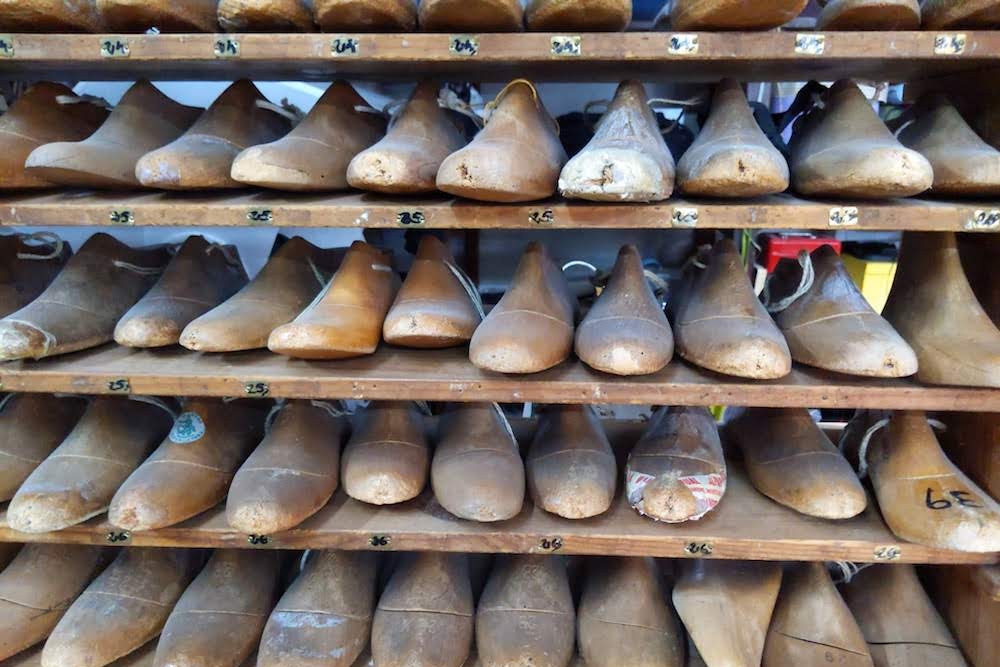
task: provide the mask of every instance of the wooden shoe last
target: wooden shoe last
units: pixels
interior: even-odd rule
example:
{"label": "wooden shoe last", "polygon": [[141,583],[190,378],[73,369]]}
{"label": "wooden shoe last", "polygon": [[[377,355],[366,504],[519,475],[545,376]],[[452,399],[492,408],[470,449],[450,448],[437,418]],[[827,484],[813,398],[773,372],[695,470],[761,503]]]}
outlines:
{"label": "wooden shoe last", "polygon": [[520,0],[430,0],[421,0],[419,7],[419,21],[420,29],[427,32],[515,32],[523,30],[523,8]]}
{"label": "wooden shoe last", "polygon": [[321,249],[300,237],[294,237],[277,248],[261,271],[244,287],[233,296],[187,325],[180,336],[180,344],[188,349],[205,352],[228,352],[266,347],[269,335],[276,328],[293,320],[320,293],[328,278],[337,269],[345,249]]}
{"label": "wooden shoe last", "polygon": [[488,117],[485,126],[468,145],[451,154],[441,163],[436,180],[437,189],[447,193],[476,200],[495,202],[520,202],[541,199],[555,194],[560,171],[568,158],[559,140],[557,123],[547,112],[534,85],[523,79],[516,79],[507,85],[491,104],[492,113]]}
{"label": "wooden shoe last", "polygon": [[9,395],[0,405],[0,493],[0,501],[9,500],[28,477],[60,444],[71,431],[84,412],[88,404],[83,398],[74,396],[60,397],[47,394],[22,393]]}
{"label": "wooden shoe last", "polygon": [[378,402],[370,404],[357,420],[354,430],[341,458],[341,476],[344,489],[350,497],[363,502],[378,505],[399,503],[416,497],[423,490],[428,478],[431,456],[422,418],[413,403],[401,402]]}
{"label": "wooden shoe last", "polygon": [[525,10],[525,20],[528,30],[541,31],[617,32],[625,30],[632,20],[632,3],[628,0],[530,0]]}
{"label": "wooden shoe last", "polygon": [[659,574],[652,558],[617,557],[593,559],[587,573],[577,614],[577,635],[581,655],[587,667],[682,667],[684,651],[681,632],[667,603]]}
{"label": "wooden shoe last", "polygon": [[193,320],[224,302],[247,283],[247,277],[236,247],[214,244],[199,236],[191,236],[182,245],[152,288],[118,321],[114,331],[114,339],[120,345],[139,348],[168,346],[177,344],[185,327]]}
{"label": "wooden shoe last", "polygon": [[598,123],[593,137],[584,149],[566,163],[559,176],[559,190],[563,196],[598,201],[658,201],[668,198],[673,190],[675,171],[674,160],[661,134],[656,116],[650,108],[643,84],[634,80],[628,80],[620,84],[610,105]]}
{"label": "wooden shoe last", "polygon": [[872,199],[913,196],[929,189],[933,181],[933,171],[929,162],[922,155],[901,145],[873,110],[869,101],[852,81],[840,80],[826,93],[823,108],[815,108],[797,121],[789,147],[791,152],[790,167],[793,187],[800,194],[808,196],[845,197]]}
{"label": "wooden shoe last", "polygon": [[260,644],[257,667],[350,667],[364,653],[363,649],[368,645],[375,603],[377,564],[373,553],[347,551],[322,550],[311,552],[302,572],[283,595],[267,621]]}
{"label": "wooden shoe last", "polygon": [[816,424],[807,410],[798,408],[749,408],[727,425],[727,437],[741,449],[748,474],[755,488],[774,501],[807,515],[828,519],[845,519],[860,514],[867,505],[866,493],[850,464]]}
{"label": "wooden shoe last", "polygon": [[146,80],[140,80],[128,90],[99,129],[82,141],[47,143],[30,152],[24,164],[28,174],[61,185],[90,188],[137,188],[141,185],[136,176],[136,164],[142,156],[175,140],[195,122],[203,110],[178,104],[164,95]]}
{"label": "wooden shoe last", "polygon": [[873,565],[855,575],[843,589],[844,598],[865,636],[875,667],[893,667],[900,664],[909,667],[967,667],[961,650],[921,585],[913,566],[908,564]]}
{"label": "wooden shoe last", "polygon": [[726,488],[726,466],[715,420],[706,409],[689,407],[677,408],[662,407],[654,413],[646,430],[629,455],[625,473],[626,492],[629,504],[641,514],[659,521],[674,523],[699,519],[716,507],[721,500]]}
{"label": "wooden shoe last", "polygon": [[100,32],[103,27],[94,0],[0,0],[0,29],[15,33],[59,33]]}
{"label": "wooden shoe last", "polygon": [[762,196],[782,192],[789,186],[789,169],[784,157],[773,145],[757,124],[742,88],[734,79],[724,79],[716,87],[710,114],[694,142],[683,155],[677,165],[677,178],[679,187],[684,193],[692,195],[729,198]]}
{"label": "wooden shoe last", "polygon": [[311,0],[218,0],[218,20],[222,29],[227,32],[313,32],[316,27],[313,21],[312,4]]}
{"label": "wooden shoe last", "polygon": [[170,419],[166,412],[157,406],[124,398],[101,397],[94,400],[65,440],[31,474],[11,500],[7,513],[8,524],[16,530],[33,533],[55,531],[84,521],[105,511],[118,488],[152,450],[170,427]]}
{"label": "wooden shoe last", "polygon": [[704,662],[711,666],[736,665],[760,665],[766,636],[781,585],[782,569],[779,563],[702,560],[686,560],[679,563],[680,575],[672,591],[673,604]]}
{"label": "wooden shoe last", "polygon": [[815,562],[791,565],[785,571],[780,593],[768,633],[761,667],[787,667],[791,665],[819,665],[834,664],[846,667],[873,667],[866,642],[855,620],[832,582],[824,564]]}
{"label": "wooden shoe last", "polygon": [[[0,118],[0,189],[29,189],[54,187],[52,183],[26,171],[25,160],[32,151],[43,144],[66,141],[71,142],[82,141],[95,132],[107,118],[109,112],[103,106],[82,100],[77,103],[69,101],[77,99],[72,89],[57,83],[39,82],[23,93]],[[0,26],[3,20],[4,2],[0,2]],[[17,0],[18,4],[38,5]]]}
{"label": "wooden shoe last", "polygon": [[397,567],[380,598],[375,614],[372,632],[372,655],[378,667],[461,667],[470,653],[474,629],[474,606],[467,560],[465,554],[423,552],[407,555]]}
{"label": "wooden shoe last", "polygon": [[575,300],[561,271],[541,244],[532,241],[522,255],[509,288],[475,331],[470,344],[470,361],[481,369],[508,373],[535,373],[552,367],[567,359],[572,349]]}
{"label": "wooden shoe last", "polygon": [[221,549],[215,551],[201,572],[187,588],[170,614],[157,645],[154,667],[238,667],[256,649],[266,621],[275,601],[280,552],[237,549]]}
{"label": "wooden shoe last", "polygon": [[638,250],[631,244],[621,248],[606,287],[578,327],[575,336],[575,350],[578,357],[594,369],[618,375],[641,375],[657,372],[667,365],[673,355],[673,335],[662,307],[647,284]]}
{"label": "wooden shoe last", "polygon": [[103,571],[72,604],[51,634],[42,652],[42,667],[102,667],[137,649],[159,634],[175,604],[195,574],[202,560],[198,551],[169,548],[139,548],[130,547],[121,550],[115,561]]}
{"label": "wooden shoe last", "polygon": [[666,7],[670,14],[663,14],[657,19],[658,25],[667,22],[671,30],[768,30],[782,25],[797,17],[806,6],[808,0],[772,0],[763,5],[759,3],[748,4],[743,0],[676,0]]}
{"label": "wooden shoe last", "polygon": [[288,191],[328,191],[348,188],[346,174],[349,163],[358,153],[372,145],[385,134],[385,122],[379,115],[360,111],[356,108],[369,106],[347,81],[338,80],[331,85],[302,121],[287,135],[273,142],[251,147],[240,153],[233,161],[231,175],[234,180],[246,184]]}
{"label": "wooden shoe last", "polygon": [[422,236],[415,259],[384,321],[383,336],[386,343],[417,348],[445,348],[467,343],[482,320],[480,296],[477,289],[460,270],[447,246],[430,234]]}
{"label": "wooden shoe last", "polygon": [[290,120],[270,109],[259,106],[257,102],[268,102],[250,80],[243,79],[230,85],[183,135],[165,146],[144,155],[136,164],[136,177],[144,186],[169,190],[186,190],[240,188],[244,185],[231,177],[232,165],[237,155],[249,146],[272,142],[285,135],[291,128]]}
{"label": "wooden shoe last", "polygon": [[932,193],[939,195],[962,196],[985,196],[992,197],[1000,195],[1000,152],[982,140],[963,118],[956,108],[942,95],[931,95],[922,99],[914,108],[916,120],[902,129],[898,137],[904,145],[917,151],[927,159],[933,167],[934,177]]}
{"label": "wooden shoe last", "polygon": [[[155,653],[156,641],[153,641],[112,663],[107,667],[153,667],[153,661]],[[41,659],[42,647],[38,646],[23,652],[5,661],[0,663],[0,667],[42,667]],[[252,663],[241,666],[244,667],[253,667]]]}
{"label": "wooden shoe last", "polygon": [[218,29],[216,12],[218,0],[172,0],[168,2],[164,0],[94,0],[108,31],[136,32],[141,33],[155,27],[161,32],[213,32]]}
{"label": "wooden shoe last", "polygon": [[502,556],[493,569],[478,604],[476,616],[476,646],[480,664],[484,667],[508,667],[512,665],[530,665],[534,667],[567,667],[575,648],[575,612],[565,564],[561,559],[545,555]]}
{"label": "wooden shoe last", "polygon": [[302,359],[338,359],[359,356],[373,353],[381,340],[384,319],[400,285],[399,279],[392,267],[392,253],[380,250],[361,241],[354,241],[333,277],[312,303],[291,322],[280,326],[272,331],[268,339],[268,348],[273,352]]}
{"label": "wooden shoe last", "polygon": [[0,320],[0,359],[41,358],[94,347],[111,340],[117,322],[153,284],[168,262],[170,253],[163,247],[131,248],[107,234],[99,233],[90,237],[48,287],[34,301]]}
{"label": "wooden shoe last", "polygon": [[920,6],[918,0],[826,0],[819,3],[824,6],[817,20],[816,29],[820,31],[903,31],[918,30],[921,22]]}
{"label": "wooden shoe last", "polygon": [[72,254],[68,244],[55,237],[51,243],[47,232],[36,234],[22,234],[0,235],[0,317],[6,316],[25,306],[37,298],[51,283],[63,268]]}
{"label": "wooden shoe last", "polygon": [[410,32],[415,30],[417,22],[417,0],[313,0],[316,21],[323,32]]}
{"label": "wooden shoe last", "polygon": [[439,427],[439,440],[436,447],[431,468],[431,481],[436,499],[441,506],[459,518],[484,522],[505,520],[516,516],[521,511],[525,490],[525,473],[517,442],[502,410],[496,403],[462,403],[454,406],[442,417]]}
{"label": "wooden shoe last", "polygon": [[775,379],[787,375],[791,369],[791,357],[784,337],[754,293],[733,241],[723,239],[715,243],[704,269],[691,268],[684,288],[673,306],[673,329],[676,353],[691,363],[723,374],[756,379]]}
{"label": "wooden shoe last", "polygon": [[264,414],[258,404],[252,401],[229,402],[208,398],[196,398],[188,401],[166,438],[141,466],[136,469],[120,487],[111,502],[108,518],[112,525],[130,531],[150,530],[173,525],[202,512],[223,501],[236,471],[262,438]]}
{"label": "wooden shoe last", "polygon": [[[793,260],[784,260],[779,263],[768,286],[772,305],[770,309],[788,344],[793,359],[797,362],[827,370],[854,375],[877,377],[907,377],[917,372],[918,360],[913,350],[888,322],[872,309],[832,247],[825,244],[810,254],[811,268]],[[808,275],[814,276],[811,284],[807,284]]]}
{"label": "wooden shoe last", "polygon": [[850,423],[844,441],[850,452],[857,451],[860,464],[869,471],[883,519],[895,535],[902,539],[936,548],[982,553],[1000,551],[1000,505],[966,476],[943,452],[923,412],[902,411],[893,413],[886,426],[869,437],[867,449],[864,445],[864,434],[875,425],[877,415],[861,412]]}
{"label": "wooden shoe last", "polygon": [[[351,187],[390,194],[415,194],[436,192],[436,177],[442,161],[449,155],[467,144],[464,134],[446,110],[438,104],[439,81],[425,80],[418,84],[400,112],[391,123],[384,138],[356,155],[348,166],[346,178]],[[464,17],[474,10],[466,0],[458,0]],[[423,2],[422,9],[433,3]]]}
{"label": "wooden shoe last", "polygon": [[1000,331],[981,306],[967,280],[953,233],[904,232],[897,269],[890,293],[883,311],[884,316],[913,348],[919,361],[917,378],[924,383],[972,386],[1000,387]]}
{"label": "wooden shoe last", "polygon": [[108,550],[93,546],[49,544],[27,544],[0,574],[0,659],[4,660],[44,640],[56,626],[63,614],[96,574],[111,559]]}
{"label": "wooden shoe last", "polygon": [[548,512],[570,519],[582,519],[602,514],[610,507],[616,489],[617,471],[615,456],[599,420],[590,407],[585,405],[553,405],[547,407],[540,418],[525,464],[528,487],[534,504]]}
{"label": "wooden shoe last", "polygon": [[970,29],[988,29],[1000,26],[1000,4],[995,0],[922,0],[921,8],[923,21],[922,28],[927,30],[961,28]]}
{"label": "wooden shoe last", "polygon": [[349,427],[343,418],[335,416],[331,405],[318,401],[296,401],[287,402],[276,415],[263,440],[237,472],[228,493],[226,515],[229,525],[246,534],[269,535],[295,527],[324,506],[339,485],[340,449]]}

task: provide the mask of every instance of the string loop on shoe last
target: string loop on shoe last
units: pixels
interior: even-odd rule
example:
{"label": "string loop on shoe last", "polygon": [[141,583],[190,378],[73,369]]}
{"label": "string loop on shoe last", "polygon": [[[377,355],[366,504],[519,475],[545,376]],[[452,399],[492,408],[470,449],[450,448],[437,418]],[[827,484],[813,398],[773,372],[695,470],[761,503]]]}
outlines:
{"label": "string loop on shoe last", "polygon": [[[872,437],[880,430],[886,427],[890,422],[890,417],[880,419],[874,423],[867,429],[862,438],[857,452],[858,460],[858,477],[862,479],[866,477],[868,473],[867,453]],[[846,444],[846,440],[843,436],[839,443],[839,448],[842,454]]]}
{"label": "string loop on shoe last", "polygon": [[438,103],[439,107],[449,109],[466,116],[473,120],[477,127],[481,129],[485,125],[484,120],[475,110],[473,106],[461,99],[455,91],[449,88],[444,88],[439,92]]}
{"label": "string loop on shoe last", "polygon": [[21,241],[27,244],[31,242],[39,242],[43,244],[53,244],[53,250],[47,254],[40,254],[20,252],[15,256],[19,259],[44,261],[58,257],[62,252],[65,242],[56,234],[52,232],[45,231],[19,235]]}
{"label": "string loop on shoe last", "polygon": [[293,124],[297,125],[305,118],[305,113],[286,99],[282,99],[281,105],[275,104],[267,100],[259,99],[254,102],[256,107],[274,112],[290,120]]}
{"label": "string loop on shoe last", "polygon": [[344,410],[342,404],[340,408],[329,402],[313,399],[315,400],[310,400],[310,404],[315,407],[322,409],[335,418],[343,417],[349,415],[349,411]]}
{"label": "string loop on shoe last", "polygon": [[11,399],[15,396],[15,392],[8,392],[0,401],[0,412],[2,412]]}
{"label": "string loop on shoe last", "polygon": [[510,422],[498,403],[494,402],[491,404],[496,411],[502,422],[509,436],[514,443],[517,444],[516,436],[515,438]]}
{"label": "string loop on shoe last", "polygon": [[88,103],[108,110],[112,109],[112,105],[105,99],[97,96],[84,94],[85,95],[77,95],[57,95],[55,99],[58,104],[65,105],[70,105],[84,103]]}
{"label": "string loop on shoe last", "polygon": [[471,300],[481,319],[484,319],[486,315],[480,293],[468,275],[458,266],[451,262],[445,261],[445,264],[462,286]]}
{"label": "string loop on shoe last", "polygon": [[[855,576],[863,570],[871,567],[875,563],[868,563],[860,564],[852,562],[842,561],[833,561],[827,563],[828,570],[832,570],[833,578],[835,584],[850,583]],[[839,574],[839,578],[835,577]]]}
{"label": "string loop on shoe last", "polygon": [[285,406],[286,400],[285,398],[280,398],[275,400],[275,404],[270,408],[265,418],[264,427],[264,431],[265,435],[269,433],[274,420],[276,417],[278,412]]}
{"label": "string loop on shoe last", "polygon": [[[533,83],[526,79],[519,78],[511,81],[496,95],[494,99],[486,104],[484,110],[484,126],[489,123],[491,118],[499,103],[512,87],[518,84],[529,86],[535,106],[541,108],[542,104],[536,88]],[[557,135],[560,134],[560,127],[558,121],[546,112],[547,116],[552,123]]]}
{"label": "string loop on shoe last", "polygon": [[160,408],[169,414],[174,421],[179,417],[179,413],[163,400],[154,396],[129,395],[127,399],[148,404]]}
{"label": "string loop on shoe last", "polygon": [[115,267],[130,271],[142,275],[158,275],[162,273],[165,267],[143,267],[120,260],[114,260],[113,264]]}
{"label": "string loop on shoe last", "polygon": [[206,255],[214,251],[220,252],[227,264],[238,268],[242,266],[237,253],[235,246],[218,243],[210,243],[205,251]]}
{"label": "string loop on shoe last", "polygon": [[763,294],[765,307],[768,312],[774,314],[784,311],[803,295],[811,289],[815,279],[814,268],[808,251],[800,250],[797,260],[803,272],[798,286],[794,292],[776,302],[771,303],[770,284],[773,274],[766,280]]}

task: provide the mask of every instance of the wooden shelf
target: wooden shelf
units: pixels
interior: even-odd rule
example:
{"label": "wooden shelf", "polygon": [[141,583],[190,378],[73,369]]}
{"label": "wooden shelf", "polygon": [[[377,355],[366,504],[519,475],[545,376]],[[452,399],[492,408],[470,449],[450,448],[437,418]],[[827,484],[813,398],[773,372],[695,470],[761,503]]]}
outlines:
{"label": "wooden shelf", "polygon": [[798,367],[785,379],[772,381],[753,381],[727,377],[697,368],[677,359],[659,373],[626,379],[594,371],[574,359],[542,373],[520,376],[480,371],[468,361],[466,349],[434,350],[409,350],[383,345],[376,354],[358,359],[321,362],[293,360],[263,350],[228,354],[200,354],[177,348],[143,351],[108,345],[95,349],[40,361],[13,362],[0,365],[0,385],[4,391],[64,392],[95,394],[121,393],[122,389],[138,394],[189,396],[234,396],[379,399],[419,399],[431,401],[470,401],[684,405],[736,405],[777,407],[862,408],[1000,412],[1000,389],[924,386],[912,380],[883,380],[851,377]]}
{"label": "wooden shelf", "polygon": [[[270,218],[272,226],[347,228],[444,228],[477,229],[508,228],[537,229],[619,228],[735,228],[960,231],[1000,231],[1000,202],[951,202],[922,199],[879,201],[807,201],[788,194],[743,201],[673,199],[653,204],[602,204],[556,200],[518,204],[495,204],[443,198],[394,198],[358,193],[292,196],[256,190],[236,193],[87,192],[75,191],[0,196],[0,225],[90,226],[112,224],[113,220],[129,220],[136,226],[244,226],[255,223],[249,219]],[[856,207],[856,224],[841,225],[844,206]]]}
{"label": "wooden shelf", "polygon": [[487,524],[458,519],[440,507],[429,492],[412,501],[394,506],[370,506],[337,493],[328,505],[297,528],[250,543],[252,537],[229,528],[222,505],[174,527],[126,535],[110,526],[103,516],[56,533],[22,534],[7,527],[5,512],[0,514],[0,541],[25,541],[165,547],[258,548],[298,549],[317,548],[483,552],[644,555],[675,558],[704,557],[707,549],[713,558],[759,560],[837,560],[875,563],[898,548],[897,562],[932,563],[995,563],[998,555],[966,553],[930,548],[900,541],[886,528],[875,507],[850,520],[836,522],[808,517],[774,503],[754,490],[739,465],[731,465],[726,493],[718,508],[700,521],[677,524],[658,523],[636,514],[621,493],[607,514],[587,520],[567,520],[545,512],[527,503],[520,514],[509,521]]}
{"label": "wooden shelf", "polygon": [[[333,34],[165,35],[3,35],[5,49],[0,60],[0,76],[7,79],[132,79],[143,76],[155,79],[233,79],[246,76],[259,80],[330,80],[336,77],[371,78],[410,78],[417,67],[423,75],[499,82],[518,77],[565,80],[610,81],[626,78],[713,81],[725,76],[757,81],[856,78],[879,80],[903,80],[967,71],[996,65],[1000,55],[1000,31],[814,33],[789,31],[748,33],[697,33],[697,51],[671,52],[672,32],[593,33],[580,35],[580,54],[572,56],[554,55],[552,33],[478,34],[478,53],[471,55],[451,51],[451,34],[360,34],[343,37],[356,40],[357,55],[333,57]],[[239,54],[221,57],[215,53],[220,38],[239,44]],[[822,34],[822,53],[803,46],[800,35],[810,36]],[[961,52],[947,47],[959,33],[965,36]],[[102,55],[104,44],[111,43],[118,58]]]}

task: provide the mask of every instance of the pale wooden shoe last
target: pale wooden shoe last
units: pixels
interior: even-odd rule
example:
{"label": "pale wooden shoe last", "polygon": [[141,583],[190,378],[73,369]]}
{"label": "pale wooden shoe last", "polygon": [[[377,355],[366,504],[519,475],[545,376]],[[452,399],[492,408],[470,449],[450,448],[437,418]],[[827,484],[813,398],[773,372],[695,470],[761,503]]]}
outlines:
{"label": "pale wooden shoe last", "polygon": [[705,408],[683,407],[673,408],[661,407],[653,415],[646,430],[630,453],[625,472],[626,493],[630,505],[641,514],[659,521],[674,523],[699,519],[717,506],[722,499],[726,485],[726,466],[717,427],[711,414]]}
{"label": "pale wooden shoe last", "polygon": [[119,320],[115,327],[114,338],[119,345],[142,348],[174,345],[178,343],[183,330],[189,323],[229,298],[247,283],[247,277],[236,247],[214,244],[199,235],[188,238],[175,254],[155,285]]}
{"label": "pale wooden shoe last", "polygon": [[93,0],[0,0],[0,30],[18,33],[57,33],[100,32],[103,28],[100,15]]}
{"label": "pale wooden shoe last", "polygon": [[612,32],[625,30],[631,22],[632,14],[632,4],[630,0],[531,0],[527,5],[525,12],[525,20],[528,30],[545,31]]}
{"label": "pale wooden shoe last", "polygon": [[726,431],[729,440],[741,449],[748,474],[755,488],[774,501],[807,515],[828,519],[846,519],[860,514],[867,505],[866,493],[850,464],[813,420],[809,412],[800,408],[748,408],[728,424]]}
{"label": "pale wooden shoe last", "polygon": [[[438,105],[439,81],[426,80],[419,83],[388,129],[384,138],[356,155],[347,167],[347,182],[353,187],[364,190],[394,194],[415,194],[436,191],[436,177],[442,161],[449,155],[466,145],[466,138],[447,111]],[[467,0],[459,0],[464,15],[470,11]],[[424,1],[422,9],[429,4]]]}
{"label": "pale wooden shoe last", "polygon": [[313,32],[316,28],[313,19],[311,0],[218,0],[218,20],[222,29],[228,32]]}
{"label": "pale wooden shoe last", "polygon": [[552,367],[567,359],[572,349],[575,301],[564,276],[540,243],[532,242],[526,248],[521,257],[510,286],[501,299],[477,328],[471,340],[469,355],[473,364],[483,369],[507,373],[535,373]]}
{"label": "pale wooden shoe last", "polygon": [[218,29],[216,9],[218,0],[96,0],[96,4],[107,31],[144,32],[154,27],[163,32],[213,32]]}
{"label": "pale wooden shoe last", "polygon": [[924,30],[961,28],[974,29],[988,29],[1000,26],[1000,4],[995,0],[922,0],[921,6]]}
{"label": "pale wooden shoe last", "polygon": [[427,32],[515,32],[523,30],[523,10],[521,0],[425,0],[421,0],[419,7],[419,19],[420,29]]}
{"label": "pale wooden shoe last", "polygon": [[659,201],[669,197],[673,189],[675,173],[674,161],[660,131],[656,116],[650,108],[643,84],[634,80],[627,80],[620,84],[610,105],[599,121],[593,137],[583,149],[566,163],[559,176],[559,190],[563,196],[598,201]]}
{"label": "pale wooden shoe last", "polygon": [[314,0],[315,19],[323,32],[410,32],[415,30],[417,22],[417,0]]}
{"label": "pale wooden shoe last", "polygon": [[657,20],[657,28],[666,23],[673,30],[766,30],[780,26],[797,17],[807,5],[808,0],[776,0],[767,2],[765,7],[760,3],[748,3],[743,0],[676,0],[668,6]]}
{"label": "pale wooden shoe last", "polygon": [[[109,113],[103,106],[85,101],[77,103],[59,102],[60,97],[76,99],[72,89],[57,83],[38,82],[17,98],[0,118],[0,189],[20,189],[51,188],[54,184],[25,170],[25,160],[33,150],[44,144],[56,142],[71,142],[82,141],[95,132],[107,118]],[[4,3],[0,1],[0,22],[2,20]],[[16,0],[18,4],[38,5]]]}
{"label": "pale wooden shoe last", "polygon": [[345,420],[332,414],[330,405],[319,401],[296,401],[287,402],[275,416],[263,440],[236,473],[227,495],[226,514],[229,525],[246,534],[268,535],[293,528],[326,505],[338,486],[340,463],[340,448],[349,428]]}
{"label": "pale wooden shoe last", "polygon": [[439,436],[431,468],[431,481],[436,500],[449,512],[463,519],[485,522],[505,520],[515,516],[521,511],[525,490],[525,473],[517,442],[501,409],[496,403],[461,403],[452,407],[442,417],[439,427]]}
{"label": "pale wooden shoe last", "polygon": [[817,20],[816,29],[822,31],[902,31],[919,30],[921,21],[921,14],[918,0],[830,0],[819,3],[824,6]]}
{"label": "pale wooden shoe last", "polygon": [[789,182],[789,169],[784,157],[773,145],[757,124],[742,88],[735,80],[726,78],[718,84],[715,91],[710,114],[694,142],[683,155],[677,165],[677,179],[679,187],[685,194],[716,197],[753,197],[782,192],[787,189]]}
{"label": "pale wooden shoe last", "polygon": [[617,471],[615,456],[599,420],[588,405],[553,405],[547,407],[540,418],[525,464],[528,487],[535,505],[551,513],[570,519],[581,519],[602,514],[610,507],[616,489]]}
{"label": "pale wooden shoe last", "polygon": [[260,644],[257,667],[349,667],[353,664],[368,664],[364,649],[368,645],[375,605],[377,563],[375,554],[357,551],[315,550],[310,554],[303,570],[280,599],[267,621]]}
{"label": "pale wooden shoe last", "polygon": [[691,266],[686,285],[673,304],[673,330],[676,352],[689,362],[719,373],[756,379],[775,379],[787,375],[791,369],[791,357],[784,337],[754,293],[735,245],[730,239],[722,239],[715,244],[703,270]]}
{"label": "pale wooden shoe last", "polygon": [[446,193],[483,201],[500,202],[531,201],[551,196],[555,193],[560,170],[566,162],[567,156],[559,139],[556,122],[547,112],[533,84],[523,79],[516,79],[507,85],[494,100],[485,126],[468,145],[451,154],[441,163],[436,180],[437,188]]}
{"label": "pale wooden shoe last", "polygon": [[136,165],[142,156],[177,139],[196,121],[203,109],[181,105],[167,97],[146,80],[139,80],[127,91],[102,125],[83,141],[47,143],[37,148],[26,157],[25,168],[29,174],[54,183],[77,187],[122,189],[137,188],[141,185],[136,176]]}

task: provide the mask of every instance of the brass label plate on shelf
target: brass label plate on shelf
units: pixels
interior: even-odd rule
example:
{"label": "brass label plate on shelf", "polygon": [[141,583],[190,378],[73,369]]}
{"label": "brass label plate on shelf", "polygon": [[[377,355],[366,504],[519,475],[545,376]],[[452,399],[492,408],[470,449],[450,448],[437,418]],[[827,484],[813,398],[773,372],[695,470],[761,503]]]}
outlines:
{"label": "brass label plate on shelf", "polygon": [[1000,209],[992,209],[988,210],[975,210],[973,216],[965,222],[964,229],[968,231],[1000,231]]}
{"label": "brass label plate on shelf", "polygon": [[13,58],[15,55],[15,48],[13,36],[9,34],[0,34],[0,57]]}
{"label": "brass label plate on shelf", "polygon": [[554,211],[551,209],[534,209],[529,211],[528,218],[531,223],[538,225],[553,225],[555,221]]}
{"label": "brass label plate on shelf", "polygon": [[673,208],[671,220],[671,225],[675,227],[689,228],[693,228],[697,226],[699,219],[699,213],[697,208],[683,207]]}
{"label": "brass label plate on shelf", "polygon": [[937,55],[960,55],[964,53],[967,45],[967,36],[963,33],[940,33],[936,35],[934,45],[934,53]]}
{"label": "brass label plate on shelf", "polygon": [[859,218],[858,207],[847,206],[845,207],[834,207],[829,210],[828,219],[828,223],[830,227],[842,227],[857,226]]}
{"label": "brass label plate on shelf", "polygon": [[135,224],[135,216],[133,211],[129,209],[112,209],[109,214],[109,220],[111,225],[126,225],[130,226]]}
{"label": "brass label plate on shelf", "polygon": [[826,35],[814,33],[798,33],[795,37],[794,51],[796,54],[818,56],[824,54],[826,43]]}
{"label": "brass label plate on shelf", "polygon": [[109,36],[100,38],[100,56],[107,58],[125,58],[130,56],[130,45],[126,38],[119,36]]}
{"label": "brass label plate on shelf", "polygon": [[677,33],[670,36],[668,42],[668,53],[672,55],[694,55],[698,53],[699,47],[699,38],[698,34],[690,33]]}
{"label": "brass label plate on shelf", "polygon": [[130,379],[126,378],[117,378],[107,381],[107,387],[108,391],[114,393],[131,393]]}
{"label": "brass label plate on shelf", "polygon": [[268,208],[252,208],[247,211],[246,218],[251,224],[258,225],[269,225],[274,223],[274,214],[272,209]]}
{"label": "brass label plate on shelf", "polygon": [[426,222],[426,217],[423,211],[417,210],[398,211],[395,218],[398,225],[405,227],[423,226]]}
{"label": "brass label plate on shelf", "polygon": [[466,34],[457,34],[449,36],[449,51],[456,55],[470,57],[478,55],[480,49],[478,36]]}
{"label": "brass label plate on shelf", "polygon": [[553,35],[550,40],[550,51],[553,56],[566,57],[576,57],[582,55],[582,40],[581,36],[575,35]]}
{"label": "brass label plate on shelf", "polygon": [[331,42],[331,56],[336,58],[343,57],[355,57],[360,55],[361,50],[359,40],[355,37],[347,35],[337,35],[332,37]]}
{"label": "brass label plate on shelf", "polygon": [[235,58],[240,56],[241,48],[239,40],[231,36],[217,38],[214,44],[213,51],[215,56],[219,58]]}

